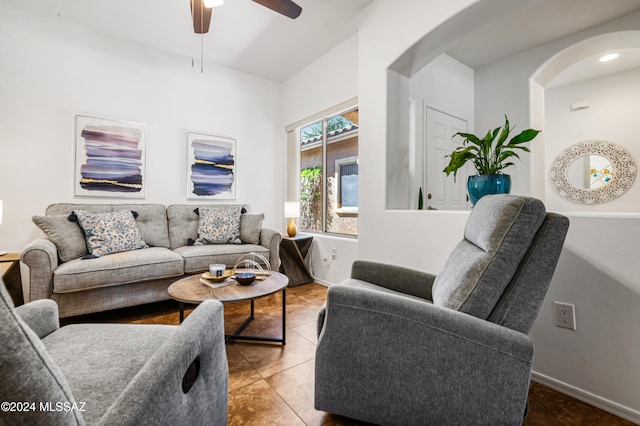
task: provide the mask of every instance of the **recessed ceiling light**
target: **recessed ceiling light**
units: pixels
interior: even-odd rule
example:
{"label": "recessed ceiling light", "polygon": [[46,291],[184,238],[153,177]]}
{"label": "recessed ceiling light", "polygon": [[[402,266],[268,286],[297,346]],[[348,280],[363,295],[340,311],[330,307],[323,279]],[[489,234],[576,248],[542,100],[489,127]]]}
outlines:
{"label": "recessed ceiling light", "polygon": [[204,6],[208,8],[217,7],[223,5],[224,1],[222,0],[204,0]]}
{"label": "recessed ceiling light", "polygon": [[605,62],[613,60],[619,57],[619,54],[617,53],[611,53],[603,56],[598,60],[601,62]]}

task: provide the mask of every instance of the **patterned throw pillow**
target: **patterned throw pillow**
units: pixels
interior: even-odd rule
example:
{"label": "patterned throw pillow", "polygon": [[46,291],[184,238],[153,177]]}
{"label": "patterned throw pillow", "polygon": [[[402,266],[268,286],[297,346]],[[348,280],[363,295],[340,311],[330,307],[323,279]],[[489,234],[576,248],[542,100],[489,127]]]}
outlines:
{"label": "patterned throw pillow", "polygon": [[222,244],[240,244],[240,219],[242,206],[219,206],[210,208],[203,207],[199,209],[198,238],[193,245]]}
{"label": "patterned throw pillow", "polygon": [[133,213],[128,210],[124,210],[116,212],[100,213],[92,213],[82,210],[75,210],[73,213],[77,216],[78,222],[85,232],[85,237],[90,254],[97,257],[109,254],[139,249],[149,247],[144,241],[138,228]]}

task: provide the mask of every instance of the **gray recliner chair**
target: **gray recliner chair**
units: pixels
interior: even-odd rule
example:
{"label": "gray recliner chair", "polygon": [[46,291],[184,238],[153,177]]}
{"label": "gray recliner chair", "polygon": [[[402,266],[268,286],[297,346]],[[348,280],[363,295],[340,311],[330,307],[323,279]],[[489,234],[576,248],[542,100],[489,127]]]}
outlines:
{"label": "gray recliner chair", "polygon": [[534,349],[533,343],[528,336],[543,301],[557,263],[569,224],[567,217],[546,212],[542,202],[532,198],[510,195],[490,195],[480,199],[470,214],[464,233],[464,239],[457,245],[439,275],[434,275],[397,266],[361,261],[353,263],[351,279],[329,288],[326,304],[320,311],[318,325],[319,339],[316,352],[315,407],[321,410],[382,425],[521,424],[525,415]]}
{"label": "gray recliner chair", "polygon": [[198,306],[181,325],[84,324],[70,325],[60,328],[56,302],[47,299],[35,301],[16,308],[0,279],[0,399],[3,403],[0,425],[81,425],[88,424],[111,425],[226,425],[228,409],[228,370],[224,336],[223,307],[219,301],[207,301]]}

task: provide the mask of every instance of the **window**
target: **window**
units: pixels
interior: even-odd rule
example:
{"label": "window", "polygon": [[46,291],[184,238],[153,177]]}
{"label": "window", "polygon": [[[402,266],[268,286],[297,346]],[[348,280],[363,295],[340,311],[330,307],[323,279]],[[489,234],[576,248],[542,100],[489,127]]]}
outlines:
{"label": "window", "polygon": [[358,203],[358,159],[352,157],[340,160],[336,160],[336,169],[338,172],[337,179],[338,189],[337,193],[338,199],[338,207],[337,211],[338,215],[348,213],[357,213]]}
{"label": "window", "polygon": [[300,227],[303,231],[322,232],[357,236],[358,228],[358,108],[352,109],[303,126],[299,130],[300,164],[300,191],[301,213]]}

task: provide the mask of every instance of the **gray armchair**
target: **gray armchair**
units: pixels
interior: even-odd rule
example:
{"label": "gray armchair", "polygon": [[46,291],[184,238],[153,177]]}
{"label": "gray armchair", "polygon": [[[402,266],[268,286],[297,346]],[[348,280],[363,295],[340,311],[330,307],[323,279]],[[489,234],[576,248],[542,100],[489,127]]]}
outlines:
{"label": "gray armchair", "polygon": [[39,300],[15,308],[4,284],[0,281],[0,379],[0,399],[3,403],[0,425],[80,425],[89,424],[112,425],[165,425],[190,424],[225,425],[227,421],[228,399],[228,370],[224,338],[222,303],[213,300],[202,303],[180,326],[113,324],[77,324],[59,328],[57,305],[53,300]]}
{"label": "gray armchair", "polygon": [[528,336],[544,298],[558,259],[569,224],[567,217],[546,212],[543,203],[533,198],[508,195],[484,196],[474,207],[467,222],[463,240],[457,245],[439,275],[434,275],[396,266],[360,261],[354,262],[351,279],[329,288],[326,305],[320,311],[318,325],[319,338],[316,355],[315,404],[317,409],[378,424],[426,425],[431,424],[520,424],[525,414],[534,348]]}

